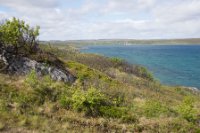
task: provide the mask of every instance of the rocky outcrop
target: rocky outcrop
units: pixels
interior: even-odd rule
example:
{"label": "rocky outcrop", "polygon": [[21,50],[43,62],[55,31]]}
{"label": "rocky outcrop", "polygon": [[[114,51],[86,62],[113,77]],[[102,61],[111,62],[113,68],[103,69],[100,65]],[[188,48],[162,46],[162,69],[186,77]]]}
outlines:
{"label": "rocky outcrop", "polygon": [[76,79],[74,75],[69,72],[68,70],[55,67],[56,66],[49,66],[49,65],[44,63],[40,63],[34,60],[32,60],[26,57],[15,56],[7,52],[3,49],[0,49],[0,57],[1,69],[3,69],[3,71],[9,73],[9,74],[24,75],[28,74],[31,70],[35,70],[38,75],[50,75],[53,80],[66,82],[67,83],[73,83],[75,80]]}
{"label": "rocky outcrop", "polygon": [[190,90],[193,92],[195,92],[199,93],[200,91],[200,89],[199,89],[195,87],[182,87]]}

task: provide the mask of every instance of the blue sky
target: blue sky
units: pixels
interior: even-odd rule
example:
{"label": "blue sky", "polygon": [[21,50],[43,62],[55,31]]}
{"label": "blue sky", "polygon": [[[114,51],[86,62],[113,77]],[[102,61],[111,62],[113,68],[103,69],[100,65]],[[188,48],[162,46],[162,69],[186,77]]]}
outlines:
{"label": "blue sky", "polygon": [[40,25],[41,29],[40,36],[40,40],[65,40],[88,39],[133,39],[178,38],[195,38],[200,37],[200,0],[0,0],[0,20],[16,17],[24,20],[33,26]]}

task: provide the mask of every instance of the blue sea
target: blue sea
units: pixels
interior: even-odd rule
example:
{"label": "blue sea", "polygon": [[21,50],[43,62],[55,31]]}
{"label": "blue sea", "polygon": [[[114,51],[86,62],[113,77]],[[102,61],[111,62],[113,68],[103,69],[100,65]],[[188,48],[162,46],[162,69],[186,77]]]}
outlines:
{"label": "blue sea", "polygon": [[111,57],[117,57],[122,58],[128,61],[129,63],[142,65],[149,69],[153,74],[155,78],[161,82],[162,83],[168,85],[176,85],[192,87],[200,88],[200,45],[131,45],[127,46],[123,45],[111,45],[107,46],[103,45],[101,46],[88,46],[84,49],[80,50],[83,52],[90,53],[95,53],[100,54]]}

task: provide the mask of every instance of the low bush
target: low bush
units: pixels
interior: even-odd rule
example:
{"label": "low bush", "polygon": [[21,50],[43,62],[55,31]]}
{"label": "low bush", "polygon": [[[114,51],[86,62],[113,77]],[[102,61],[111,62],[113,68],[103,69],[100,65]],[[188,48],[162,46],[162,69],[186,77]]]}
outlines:
{"label": "low bush", "polygon": [[27,76],[25,82],[33,89],[33,93],[36,97],[37,95],[37,100],[39,104],[42,104],[46,101],[44,100],[48,100],[54,102],[59,99],[60,95],[61,95],[62,89],[62,88],[66,87],[64,85],[60,88],[56,86],[56,83],[51,79],[49,75],[42,77],[38,77],[35,71],[34,70],[30,72]]}
{"label": "low bush", "polygon": [[69,109],[73,108],[72,107],[73,102],[72,101],[71,97],[66,95],[66,93],[65,93],[63,94],[62,94],[59,100],[59,102],[62,108]]}
{"label": "low bush", "polygon": [[122,116],[121,121],[124,123],[137,123],[138,121],[138,119],[136,115],[133,115],[129,114],[131,115],[126,115]]}
{"label": "low bush", "polygon": [[92,87],[90,88],[85,92],[84,92],[80,90],[76,90],[74,94],[72,96],[73,109],[80,111],[84,111],[86,115],[92,116],[96,116],[100,115],[101,112],[100,111],[101,106],[105,106],[109,100],[105,97],[105,95],[101,93],[101,92],[96,89]]}
{"label": "low bush", "polygon": [[115,104],[113,105],[118,107],[121,106],[125,101],[125,94],[120,92],[117,92],[113,93],[111,97],[112,101],[112,103]]}
{"label": "low bush", "polygon": [[120,105],[123,100],[123,96],[119,95],[112,97],[109,98],[104,94],[95,88],[94,87],[90,87],[89,89],[85,91],[80,89],[81,88],[76,89],[73,93],[72,90],[69,90],[61,95],[60,99],[60,103],[63,108],[76,110],[77,111],[84,112],[86,116],[94,116],[94,117],[98,116],[102,116],[114,118],[121,118],[121,117],[126,115],[127,111],[127,108],[123,107],[120,107]]}
{"label": "low bush", "polygon": [[144,111],[144,115],[147,117],[158,117],[162,115],[168,115],[170,112],[169,108],[165,105],[164,105],[158,101],[152,100],[148,100],[150,101],[147,101],[143,107]]}
{"label": "low bush", "polygon": [[127,108],[123,107],[108,106],[102,106],[101,108],[100,106],[100,111],[102,115],[102,116],[106,117],[117,118],[121,118],[121,117],[126,115],[127,113]]}
{"label": "low bush", "polygon": [[152,81],[154,80],[153,75],[144,67],[140,66],[136,66],[135,69],[135,74],[138,76],[149,80]]}
{"label": "low bush", "polygon": [[2,99],[0,99],[0,112],[8,111],[7,110],[6,101]]}
{"label": "low bush", "polygon": [[180,115],[180,116],[190,122],[194,122],[196,120],[197,116],[197,111],[194,107],[194,99],[190,97],[185,97],[182,103],[178,106],[177,111]]}
{"label": "low bush", "polygon": [[35,71],[33,69],[26,77],[25,81],[30,87],[34,88],[38,88],[39,82],[38,77]]}
{"label": "low bush", "polygon": [[120,58],[114,57],[113,57],[109,59],[111,60],[111,61],[115,67],[116,67],[123,64],[123,63],[126,61]]}
{"label": "low bush", "polygon": [[15,106],[20,113],[27,113],[28,110],[32,108],[32,106],[34,106],[36,99],[36,97],[35,96],[30,94],[28,95],[25,93],[19,93],[13,97],[13,102],[17,105],[12,105]]}

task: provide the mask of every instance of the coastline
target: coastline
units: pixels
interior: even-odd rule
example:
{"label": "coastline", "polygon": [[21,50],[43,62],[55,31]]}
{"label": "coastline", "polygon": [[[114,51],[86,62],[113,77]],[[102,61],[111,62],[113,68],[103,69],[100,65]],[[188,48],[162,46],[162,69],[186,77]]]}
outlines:
{"label": "coastline", "polygon": [[188,87],[184,86],[182,87],[196,92],[200,92],[200,88],[194,87]]}
{"label": "coastline", "polygon": [[[196,79],[193,83],[191,80],[191,83],[185,84],[187,83],[183,83],[183,84],[179,82],[180,83],[169,84],[169,82],[167,81],[163,84],[168,84],[170,86],[181,86],[185,88],[189,88],[188,89],[196,91],[196,90],[199,91],[199,89],[200,89],[198,84],[194,82],[196,82]],[[93,51],[92,53],[95,54],[95,47],[97,46],[91,45],[89,46],[78,47],[80,48],[79,50],[84,53],[88,53],[87,51],[90,51],[86,49],[90,49],[90,46],[93,48],[94,47]],[[134,64],[136,63],[130,62],[130,60],[126,58],[123,59],[128,60],[129,60],[128,62],[132,64]],[[128,47],[131,45],[125,46],[127,45],[120,45],[120,46],[124,47]],[[184,74],[184,72],[189,68],[184,69],[182,70]],[[141,46],[142,48],[142,49],[146,46],[147,46],[149,45],[145,45]],[[115,53],[112,54],[117,57],[119,56]],[[108,56],[104,53],[104,49],[103,52],[104,54],[103,55],[108,57],[110,56]],[[104,47],[105,46],[99,45],[96,47],[100,46]],[[166,46],[170,46],[174,47],[175,46],[169,45]],[[177,49],[179,49],[178,45],[177,44]],[[123,58],[123,56],[121,57],[120,55],[119,58]],[[141,66],[146,66],[147,64],[146,65],[144,64]],[[112,47],[110,44],[108,47]],[[100,51],[98,54],[102,54]],[[158,46],[160,45],[155,45],[155,47]],[[174,62],[172,62],[169,64],[173,63],[174,65]],[[133,45],[136,46],[140,46],[138,45]],[[184,45],[186,48],[188,47]],[[173,68],[169,69],[169,70],[173,70],[171,69]],[[164,68],[167,67],[166,65]],[[115,45],[112,46],[115,47]],[[136,57],[138,57],[137,54]],[[185,80],[187,78],[186,76]],[[158,72],[157,75],[158,77]],[[152,44],[151,46],[153,46]],[[163,46],[162,44],[161,46]],[[190,46],[192,46],[191,44]],[[107,47],[106,45],[105,47]],[[90,53],[92,52],[88,52]],[[161,54],[160,52],[159,54]],[[189,45],[188,46],[189,48]],[[148,50],[148,47],[147,48]],[[155,77],[155,74],[154,75]]]}

